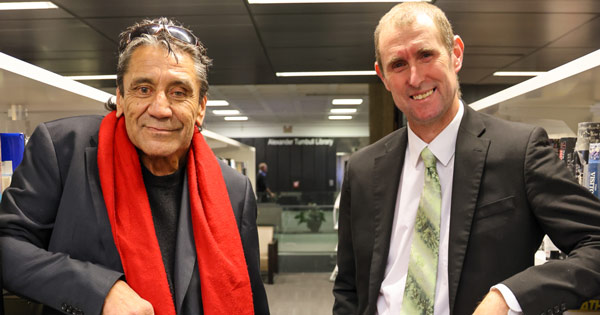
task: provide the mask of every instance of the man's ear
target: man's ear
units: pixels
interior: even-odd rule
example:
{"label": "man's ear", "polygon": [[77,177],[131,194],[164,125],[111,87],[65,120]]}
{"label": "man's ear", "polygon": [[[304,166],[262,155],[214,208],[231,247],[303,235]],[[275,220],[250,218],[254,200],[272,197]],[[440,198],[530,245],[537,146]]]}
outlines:
{"label": "man's ear", "polygon": [[461,38],[457,35],[455,35],[454,38],[453,54],[452,56],[455,73],[458,73],[462,67],[462,65],[464,54],[464,43]]}
{"label": "man's ear", "polygon": [[196,124],[199,126],[203,126],[202,125],[205,115],[207,99],[207,96],[205,95],[200,101],[199,103],[197,116],[196,120]]}
{"label": "man's ear", "polygon": [[116,103],[117,107],[116,112],[116,116],[117,118],[121,116],[123,113],[123,103],[124,101],[120,90],[117,86],[116,93]]}
{"label": "man's ear", "polygon": [[379,65],[377,61],[375,61],[374,66],[376,72],[378,76],[381,80],[388,91],[390,91],[387,84],[387,80],[383,72],[383,70]]}

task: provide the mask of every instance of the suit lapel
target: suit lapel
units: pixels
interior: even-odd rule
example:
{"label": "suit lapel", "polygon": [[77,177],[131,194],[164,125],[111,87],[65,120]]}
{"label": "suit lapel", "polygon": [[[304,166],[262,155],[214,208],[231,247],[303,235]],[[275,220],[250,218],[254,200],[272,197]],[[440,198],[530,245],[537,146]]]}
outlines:
{"label": "suit lapel", "polygon": [[186,172],[184,182],[184,186],[178,225],[176,247],[174,284],[175,288],[175,296],[177,314],[180,314],[182,305],[190,284],[197,256],[195,246],[194,240],[190,206],[189,201],[188,180]]}
{"label": "suit lapel", "polygon": [[450,309],[452,313],[459,283],[463,264],[468,245],[472,221],[477,202],[480,185],[490,141],[481,137],[485,131],[485,126],[479,115],[469,107],[465,105],[465,112],[458,133],[455,155],[450,223],[449,250],[448,254],[449,258],[448,273]]}
{"label": "suit lapel", "polygon": [[119,253],[116,248],[113,237],[107,211],[104,201],[100,183],[97,159],[97,136],[90,138],[90,147],[86,147],[85,154],[87,179],[91,197],[91,202],[93,206],[93,210],[96,216],[97,223],[100,228],[101,236],[100,234],[102,248],[107,265],[120,271],[123,271]]}
{"label": "suit lapel", "polygon": [[374,313],[378,296],[385,272],[388,256],[397,196],[401,171],[403,166],[407,141],[407,130],[404,128],[397,131],[384,145],[382,153],[374,159],[372,178],[372,193],[374,238],[373,251],[370,274],[369,293],[369,309],[367,313]]}

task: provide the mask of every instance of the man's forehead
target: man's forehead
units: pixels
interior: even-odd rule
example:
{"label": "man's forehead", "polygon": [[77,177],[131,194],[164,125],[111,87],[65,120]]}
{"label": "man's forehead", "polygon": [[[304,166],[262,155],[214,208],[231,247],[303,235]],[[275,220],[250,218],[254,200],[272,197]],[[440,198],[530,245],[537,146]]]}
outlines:
{"label": "man's forehead", "polygon": [[191,57],[184,52],[174,51],[170,52],[166,49],[160,47],[150,46],[144,46],[138,48],[134,51],[130,60],[128,68],[125,74],[132,75],[136,73],[145,73],[149,74],[153,72],[158,72],[166,70],[173,73],[187,73],[191,75],[195,74],[194,62]]}
{"label": "man's forehead", "polygon": [[441,34],[437,26],[429,16],[425,15],[420,15],[418,18],[409,23],[395,23],[387,25],[386,27],[382,29],[379,40],[381,45],[389,41],[399,41],[400,44],[404,40],[406,45],[410,39],[410,41],[415,43],[420,42],[431,45],[430,40],[432,38],[436,38],[441,44]]}

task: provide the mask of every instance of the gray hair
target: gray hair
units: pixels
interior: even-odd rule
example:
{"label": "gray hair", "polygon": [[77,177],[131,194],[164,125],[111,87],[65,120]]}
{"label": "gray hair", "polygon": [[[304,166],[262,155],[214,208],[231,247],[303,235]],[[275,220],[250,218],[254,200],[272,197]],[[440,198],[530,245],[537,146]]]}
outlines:
{"label": "gray hair", "polygon": [[[212,64],[212,60],[206,55],[206,49],[200,41],[195,45],[184,42],[171,36],[166,31],[160,32],[154,35],[144,34],[131,40],[130,35],[139,28],[146,25],[157,24],[167,26],[176,26],[193,33],[176,21],[163,17],[155,19],[151,20],[146,19],[129,27],[119,35],[119,52],[117,68],[117,78],[116,80],[121,96],[124,96],[124,87],[123,78],[128,69],[129,63],[136,48],[143,46],[150,46],[163,47],[167,50],[168,54],[172,54],[176,58],[175,51],[187,53],[193,60],[197,78],[200,83],[200,100],[206,95],[209,87],[207,77],[208,69]],[[112,98],[105,104],[106,109],[111,111],[116,109],[116,105]]]}

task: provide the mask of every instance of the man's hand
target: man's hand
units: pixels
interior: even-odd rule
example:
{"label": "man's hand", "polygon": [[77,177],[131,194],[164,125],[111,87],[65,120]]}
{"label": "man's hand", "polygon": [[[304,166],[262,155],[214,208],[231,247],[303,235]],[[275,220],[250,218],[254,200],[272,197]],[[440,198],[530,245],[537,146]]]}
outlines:
{"label": "man's hand", "polygon": [[132,315],[154,315],[154,311],[151,303],[143,299],[124,281],[118,280],[110,290],[105,300],[102,312],[103,315],[119,315],[123,314]]}
{"label": "man's hand", "polygon": [[473,315],[492,315],[496,314],[501,315],[508,315],[509,308],[501,293],[497,290],[493,288],[486,296],[476,309]]}

